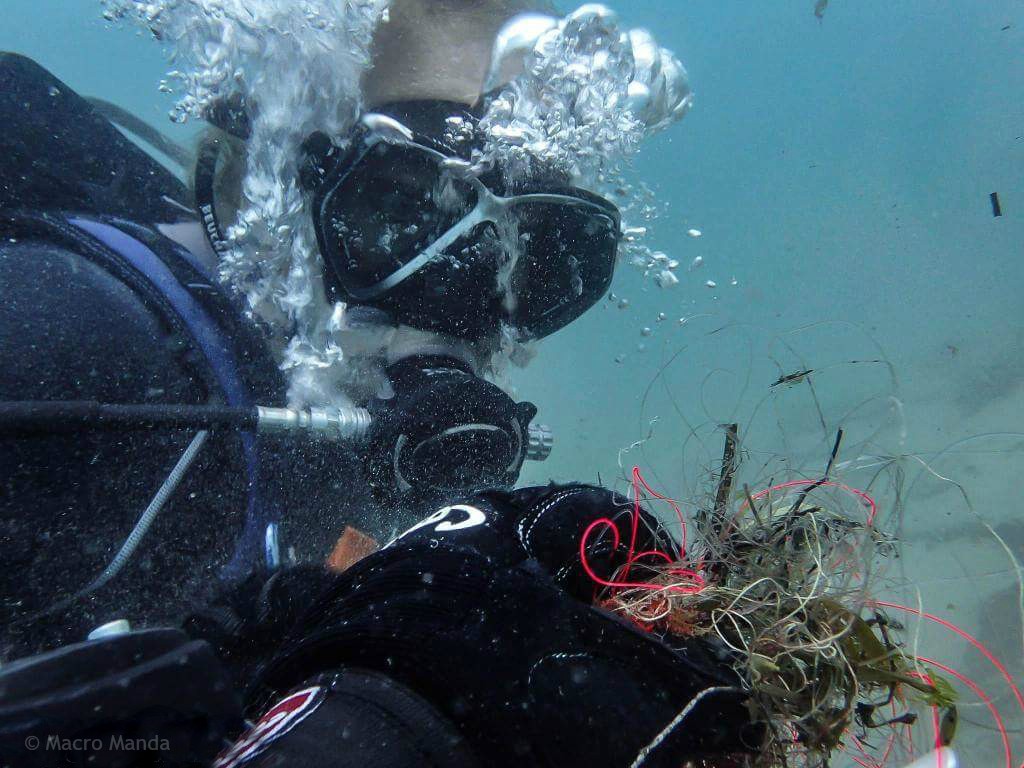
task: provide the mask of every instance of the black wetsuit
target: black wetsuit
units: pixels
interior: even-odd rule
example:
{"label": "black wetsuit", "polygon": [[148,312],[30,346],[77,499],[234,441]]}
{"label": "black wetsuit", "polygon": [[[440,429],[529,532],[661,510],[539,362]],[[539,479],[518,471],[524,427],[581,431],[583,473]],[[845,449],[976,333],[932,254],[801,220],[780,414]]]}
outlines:
{"label": "black wetsuit", "polygon": [[[608,579],[627,557],[633,513],[630,502],[603,489],[576,485],[484,493],[437,511],[390,544],[338,575],[310,566],[279,571],[267,579],[254,576],[187,620],[184,631],[154,630],[65,648],[0,670],[0,765],[45,768],[58,756],[72,765],[138,768],[149,765],[227,768],[453,768],[601,766],[737,766],[762,743],[762,732],[750,720],[744,687],[724,649],[704,640],[680,640],[643,631],[593,603],[597,586],[581,566],[579,543],[590,522],[611,518],[623,534],[617,548],[607,528],[588,543],[587,561],[599,578]],[[653,533],[653,519],[643,513],[636,547],[672,552],[676,544]],[[48,751],[37,748],[55,733],[60,741]],[[242,711],[255,723],[243,731]],[[61,750],[60,743],[86,745]]]}
{"label": "black wetsuit", "polygon": [[[211,265],[158,232],[157,223],[196,222],[188,192],[176,178],[126,138],[85,100],[28,58],[0,53],[0,392],[1,400],[91,400],[110,403],[284,405],[286,383],[260,329],[220,284]],[[83,430],[71,436],[39,434],[0,439],[0,659],[80,640],[96,625],[119,617],[160,624],[175,620],[187,605],[267,564],[266,544],[278,522],[283,559],[292,545],[301,557],[323,558],[346,522],[376,530],[355,456],[329,445],[308,446],[230,431],[214,433],[126,566],[109,584],[51,616],[24,621],[85,587],[108,565],[195,433],[184,431],[119,432]],[[347,515],[354,505],[367,513],[360,520]]]}
{"label": "black wetsuit", "polygon": [[[632,509],[627,500],[591,486],[553,486],[507,493],[491,492],[439,511],[383,549],[334,578],[311,572],[284,573],[260,587],[258,601],[240,599],[194,618],[190,630],[213,641],[237,674],[248,680],[247,708],[258,725],[221,756],[220,767],[322,766],[336,768],[363,766],[679,766],[689,759],[747,753],[760,743],[747,711],[742,687],[721,650],[703,641],[677,642],[646,633],[593,604],[596,585],[580,566],[579,543],[587,525],[602,516],[615,519],[624,537],[617,550],[607,532],[591,544],[587,561],[606,579],[626,556]],[[638,546],[671,552],[675,544],[648,532],[646,512]]]}

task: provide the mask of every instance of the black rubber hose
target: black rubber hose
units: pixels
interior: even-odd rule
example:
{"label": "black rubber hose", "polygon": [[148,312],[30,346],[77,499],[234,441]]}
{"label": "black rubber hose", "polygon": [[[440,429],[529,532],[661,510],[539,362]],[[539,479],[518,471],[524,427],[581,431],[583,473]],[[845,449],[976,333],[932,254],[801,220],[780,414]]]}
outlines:
{"label": "black rubber hose", "polygon": [[161,428],[209,429],[219,427],[228,427],[241,430],[256,430],[258,418],[255,407],[232,407],[205,405],[106,404],[92,401],[0,401],[0,436],[19,436],[76,432],[84,430],[135,430]]}

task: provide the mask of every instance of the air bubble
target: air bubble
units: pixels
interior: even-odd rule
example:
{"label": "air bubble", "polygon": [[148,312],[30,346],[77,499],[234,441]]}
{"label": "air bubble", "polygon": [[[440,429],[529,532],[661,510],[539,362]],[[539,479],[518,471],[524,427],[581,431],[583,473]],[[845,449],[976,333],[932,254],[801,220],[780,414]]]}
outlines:
{"label": "air bubble", "polygon": [[657,285],[662,288],[670,287],[677,284],[679,281],[677,276],[669,269],[663,269],[656,274],[654,279]]}

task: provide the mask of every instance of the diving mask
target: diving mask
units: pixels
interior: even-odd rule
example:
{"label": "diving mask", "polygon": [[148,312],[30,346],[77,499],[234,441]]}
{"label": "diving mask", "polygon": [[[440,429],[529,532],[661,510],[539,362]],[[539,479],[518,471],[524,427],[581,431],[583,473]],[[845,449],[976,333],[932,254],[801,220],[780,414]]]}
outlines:
{"label": "diving mask", "polygon": [[[542,338],[564,327],[596,303],[607,290],[613,274],[620,228],[620,213],[610,201],[585,190],[553,181],[518,181],[513,188],[496,171],[479,178],[448,142],[410,129],[402,122],[377,114],[365,115],[342,148],[319,132],[304,143],[302,182],[312,194],[312,214],[329,289],[342,301],[383,308],[399,323],[474,340],[495,335],[505,323],[521,340]],[[471,119],[465,114],[453,117],[457,124]]]}

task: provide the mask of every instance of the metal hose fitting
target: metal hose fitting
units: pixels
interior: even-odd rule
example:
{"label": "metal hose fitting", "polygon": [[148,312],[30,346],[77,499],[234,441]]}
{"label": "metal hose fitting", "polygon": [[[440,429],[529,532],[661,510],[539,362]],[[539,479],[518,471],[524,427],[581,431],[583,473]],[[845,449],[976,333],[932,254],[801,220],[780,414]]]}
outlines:
{"label": "metal hose fitting", "polygon": [[554,439],[553,432],[549,426],[541,424],[531,424],[528,431],[528,439],[525,457],[527,460],[538,461],[543,461],[547,459],[552,451]]}
{"label": "metal hose fitting", "polygon": [[280,408],[258,406],[258,431],[265,433],[278,433],[298,431],[307,431],[311,436],[330,440],[359,443],[366,438],[372,421],[369,411],[363,408],[345,407],[334,408],[314,407],[302,409]]}

